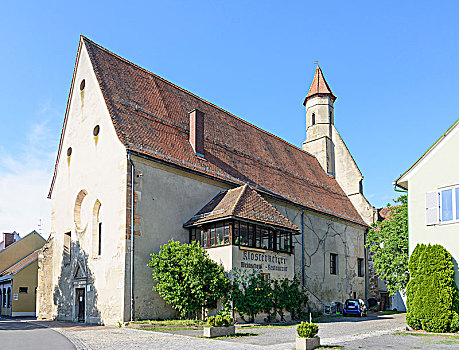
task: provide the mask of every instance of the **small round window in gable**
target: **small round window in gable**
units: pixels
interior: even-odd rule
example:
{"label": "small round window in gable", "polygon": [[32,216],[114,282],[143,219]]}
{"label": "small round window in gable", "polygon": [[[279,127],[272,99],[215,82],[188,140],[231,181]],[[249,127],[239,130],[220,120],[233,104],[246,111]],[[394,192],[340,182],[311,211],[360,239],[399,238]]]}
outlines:
{"label": "small round window in gable", "polygon": [[93,134],[96,147],[97,146],[98,140],[98,136],[100,132],[100,126],[98,125],[96,125],[93,130]]}
{"label": "small round window in gable", "polygon": [[70,166],[70,160],[72,153],[72,149],[70,146],[67,150],[67,156],[68,166]]}

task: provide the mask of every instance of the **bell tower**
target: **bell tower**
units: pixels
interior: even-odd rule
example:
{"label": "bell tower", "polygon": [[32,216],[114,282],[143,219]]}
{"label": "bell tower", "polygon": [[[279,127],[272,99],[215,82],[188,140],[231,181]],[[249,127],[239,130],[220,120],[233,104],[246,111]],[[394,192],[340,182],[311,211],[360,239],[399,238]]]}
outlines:
{"label": "bell tower", "polygon": [[303,103],[306,108],[306,140],[303,144],[304,150],[315,155],[324,170],[330,175],[336,177],[335,162],[335,146],[333,140],[334,108],[333,106],[336,99],[324,77],[321,68],[317,66],[312,84],[306,97]]}

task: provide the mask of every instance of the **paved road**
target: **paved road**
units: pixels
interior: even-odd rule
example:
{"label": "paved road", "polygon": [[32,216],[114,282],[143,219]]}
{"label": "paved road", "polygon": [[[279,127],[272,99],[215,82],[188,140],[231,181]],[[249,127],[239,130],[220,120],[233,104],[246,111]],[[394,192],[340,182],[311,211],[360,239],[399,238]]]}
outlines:
{"label": "paved road", "polygon": [[0,317],[0,349],[17,350],[28,350],[32,349],[37,350],[48,349],[71,350],[76,350],[75,346],[65,337],[61,334],[49,328],[44,327],[44,326],[20,320],[5,319]]}

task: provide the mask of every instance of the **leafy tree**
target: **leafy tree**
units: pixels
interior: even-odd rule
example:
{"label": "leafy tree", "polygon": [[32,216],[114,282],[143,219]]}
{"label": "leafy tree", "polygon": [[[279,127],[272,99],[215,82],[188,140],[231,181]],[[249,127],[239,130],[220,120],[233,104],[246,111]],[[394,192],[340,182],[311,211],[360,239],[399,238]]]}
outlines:
{"label": "leafy tree", "polygon": [[450,253],[440,245],[432,245],[418,244],[411,256],[409,262],[409,269],[411,278],[407,286],[407,301],[408,311],[406,319],[409,326],[415,329],[421,329],[431,332],[440,332],[457,331],[458,326],[457,322],[459,307],[459,303],[457,287],[454,281],[454,267]]}
{"label": "leafy tree", "polygon": [[409,259],[408,234],[408,223],[407,196],[403,195],[393,202],[400,204],[396,206],[387,205],[390,210],[389,217],[382,221],[375,223],[367,235],[367,242],[366,246],[372,254],[373,266],[378,276],[385,282],[390,295],[394,295],[397,291],[405,289],[409,279],[408,263]]}
{"label": "leafy tree", "polygon": [[158,254],[152,254],[148,266],[153,268],[153,278],[156,284],[152,289],[159,292],[160,296],[169,304],[180,313],[181,317],[185,317],[187,313],[193,313],[198,317],[199,312],[205,309],[211,309],[216,308],[218,300],[222,299],[228,293],[230,286],[229,280],[225,275],[223,268],[209,258],[206,251],[200,247],[196,241],[189,244],[180,244],[180,242],[170,240],[169,243],[162,246]]}

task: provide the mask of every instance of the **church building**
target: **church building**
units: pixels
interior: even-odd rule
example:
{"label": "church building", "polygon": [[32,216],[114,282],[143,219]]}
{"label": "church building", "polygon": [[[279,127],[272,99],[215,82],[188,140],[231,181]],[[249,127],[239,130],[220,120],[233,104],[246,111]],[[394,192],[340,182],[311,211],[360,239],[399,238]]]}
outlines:
{"label": "church building", "polygon": [[367,261],[364,245],[365,233],[373,219],[373,209],[363,195],[362,175],[334,125],[334,96],[319,67],[305,99],[307,138],[301,149],[113,53],[82,36],[80,39],[49,197],[52,201],[51,236],[39,255],[39,284],[37,292],[37,317],[107,324],[139,319],[171,318],[177,315],[153,290],[152,270],[146,266],[151,255],[171,239],[183,242],[198,241],[212,259],[220,263],[232,279],[243,279],[256,271],[271,279],[297,276],[310,293],[310,308],[319,310],[333,302],[343,302],[349,298],[366,298]]}

